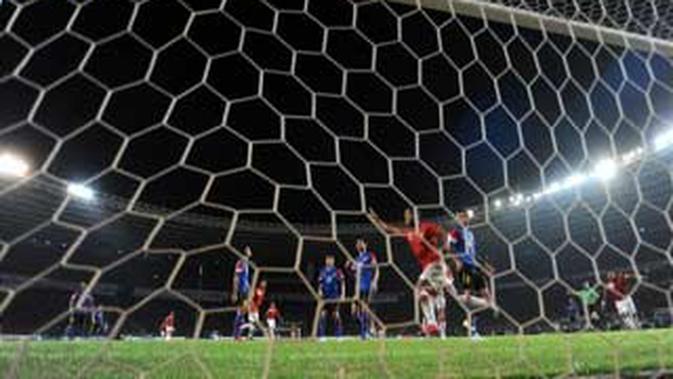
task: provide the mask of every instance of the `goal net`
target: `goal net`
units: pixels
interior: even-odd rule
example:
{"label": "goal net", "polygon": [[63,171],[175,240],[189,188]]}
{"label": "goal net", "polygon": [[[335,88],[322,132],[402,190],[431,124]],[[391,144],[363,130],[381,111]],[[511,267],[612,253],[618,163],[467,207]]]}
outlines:
{"label": "goal net", "polygon": [[496,0],[480,0],[490,3],[514,8],[518,10],[530,11],[553,17],[557,17],[586,24],[600,26],[616,30],[623,31],[663,40],[669,40],[673,32],[673,6],[665,1],[650,0],[640,1],[625,0],[607,1],[566,0],[560,1]]}
{"label": "goal net", "polygon": [[[415,356],[425,374],[453,376],[553,375],[671,369],[671,334],[569,334],[578,331],[669,327],[671,323],[673,269],[671,224],[673,119],[672,6],[664,1],[503,1],[197,0],[35,1],[0,1],[0,255],[0,307],[2,336],[27,341],[0,346],[0,363],[8,376],[41,376],[55,365],[53,376],[104,376],[116,370],[132,376],[170,375],[226,377],[233,369],[259,376],[290,375],[351,377],[370,369],[374,376],[405,377],[403,363]],[[457,211],[469,209],[479,259],[494,270],[486,279],[495,307],[468,307],[458,271],[459,296],[447,296],[447,334],[492,336],[567,333],[536,346],[536,339],[493,339],[492,344],[420,345],[417,352],[388,338],[419,335],[423,318],[414,287],[421,272],[405,236],[387,232],[369,213],[370,208],[391,225],[401,226],[405,209],[411,209],[416,222],[431,221],[451,231]],[[232,299],[239,262],[249,262],[251,294],[265,280],[267,287],[257,338],[268,338],[264,315],[273,301],[282,315],[277,332],[281,339],[318,337],[324,313],[339,305],[344,336],[358,336],[366,313],[366,334],[378,342],[351,346],[341,355],[321,345],[238,344],[223,356],[207,345],[117,345],[110,340],[157,339],[170,323],[173,338],[230,339],[242,308]],[[325,301],[317,278],[329,255],[344,272],[345,299]],[[368,300],[360,296],[362,271],[355,270],[360,238],[374,255],[378,281]],[[78,358],[59,363],[69,347],[38,340],[100,337],[109,342],[76,348]],[[470,366],[470,351],[486,356],[500,352],[477,369]]]}

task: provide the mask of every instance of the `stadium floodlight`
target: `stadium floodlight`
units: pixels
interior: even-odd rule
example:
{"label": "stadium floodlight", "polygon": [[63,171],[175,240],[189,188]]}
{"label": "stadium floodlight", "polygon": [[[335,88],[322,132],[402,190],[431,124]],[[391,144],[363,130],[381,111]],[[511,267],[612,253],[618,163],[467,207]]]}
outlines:
{"label": "stadium floodlight", "polygon": [[27,175],[29,171],[29,167],[28,163],[19,157],[15,155],[8,153],[4,153],[0,155],[0,175],[4,176],[19,177],[23,177]]}
{"label": "stadium floodlight", "polygon": [[94,191],[90,188],[80,184],[68,184],[67,192],[75,197],[88,201],[93,200],[94,196]]}
{"label": "stadium floodlight", "polygon": [[574,174],[567,178],[564,184],[566,188],[567,187],[570,188],[578,186],[585,182],[588,179],[586,175],[582,174]]}
{"label": "stadium floodlight", "polygon": [[621,157],[621,163],[624,165],[628,165],[636,161],[641,158],[644,153],[644,149],[642,147],[638,147],[628,152],[622,156]]}
{"label": "stadium floodlight", "polygon": [[510,202],[515,206],[519,206],[524,200],[524,195],[519,193],[511,197],[510,198]]}
{"label": "stadium floodlight", "polygon": [[502,200],[498,199],[496,199],[493,204],[494,204],[494,205],[496,209],[500,209],[501,208],[503,204],[502,205]]}
{"label": "stadium floodlight", "polygon": [[552,182],[542,193],[546,195],[555,193],[561,190],[562,188],[561,184],[557,182]]}
{"label": "stadium floodlight", "polygon": [[472,219],[473,218],[475,214],[474,210],[470,209],[469,208],[466,212],[469,219]]}
{"label": "stadium floodlight", "polygon": [[627,165],[635,161],[637,157],[634,151],[626,153],[622,156],[621,157],[621,163],[624,163],[622,164]]}
{"label": "stadium floodlight", "polygon": [[594,170],[594,176],[598,178],[598,179],[602,181],[606,181],[612,179],[616,175],[618,168],[617,163],[612,159],[604,159],[599,161]]}
{"label": "stadium floodlight", "polygon": [[672,145],[673,145],[673,129],[662,134],[655,138],[654,143],[654,145],[655,151],[659,151],[663,149]]}

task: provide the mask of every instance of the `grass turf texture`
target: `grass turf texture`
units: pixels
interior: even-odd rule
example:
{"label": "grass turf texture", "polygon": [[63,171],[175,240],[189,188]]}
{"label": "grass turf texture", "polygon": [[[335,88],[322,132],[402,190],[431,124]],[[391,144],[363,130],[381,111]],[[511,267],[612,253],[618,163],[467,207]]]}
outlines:
{"label": "grass turf texture", "polygon": [[451,377],[534,377],[567,375],[624,374],[673,368],[673,330],[650,330],[634,332],[590,333],[495,337],[476,342],[463,338],[450,338],[446,340],[396,339],[366,341],[351,340],[322,342],[308,341],[283,341],[270,344],[264,340],[248,342],[191,340],[158,341],[32,341],[0,343],[0,365],[5,377],[30,378],[129,378],[133,377],[162,378],[248,378],[265,376],[265,362],[269,359],[269,378],[371,378],[383,377],[406,378]]}

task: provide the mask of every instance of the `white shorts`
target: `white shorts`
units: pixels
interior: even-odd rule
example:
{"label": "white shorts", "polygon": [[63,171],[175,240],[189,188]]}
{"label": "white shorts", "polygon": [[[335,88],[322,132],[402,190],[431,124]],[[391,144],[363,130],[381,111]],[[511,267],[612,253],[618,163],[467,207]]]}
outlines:
{"label": "white shorts", "polygon": [[175,328],[173,327],[167,326],[169,327],[165,327],[162,331],[161,329],[161,336],[169,336],[173,334],[175,330]]}
{"label": "white shorts", "polygon": [[267,325],[269,329],[274,330],[276,327],[276,320],[274,319],[267,319]]}
{"label": "white shorts", "polygon": [[251,323],[259,323],[259,313],[257,312],[249,312],[248,315],[248,321]]}
{"label": "white shorts", "polygon": [[439,261],[429,265],[425,267],[418,280],[422,282],[427,282],[432,289],[436,291],[442,291],[448,287],[452,284],[453,280],[447,265],[443,262]]}
{"label": "white shorts", "polygon": [[616,308],[619,315],[633,315],[637,314],[636,306],[631,296],[626,296],[625,298],[619,301],[615,301]]}

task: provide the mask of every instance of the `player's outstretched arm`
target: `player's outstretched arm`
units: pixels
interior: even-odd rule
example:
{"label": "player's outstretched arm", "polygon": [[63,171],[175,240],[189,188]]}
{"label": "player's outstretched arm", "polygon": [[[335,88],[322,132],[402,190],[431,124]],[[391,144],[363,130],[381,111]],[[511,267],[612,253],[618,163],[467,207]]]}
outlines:
{"label": "player's outstretched arm", "polygon": [[394,234],[401,235],[405,233],[405,230],[388,224],[379,217],[374,210],[370,208],[368,214],[369,219],[377,226],[382,229],[389,234]]}

